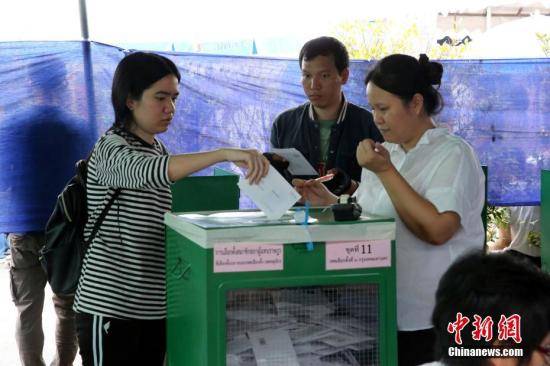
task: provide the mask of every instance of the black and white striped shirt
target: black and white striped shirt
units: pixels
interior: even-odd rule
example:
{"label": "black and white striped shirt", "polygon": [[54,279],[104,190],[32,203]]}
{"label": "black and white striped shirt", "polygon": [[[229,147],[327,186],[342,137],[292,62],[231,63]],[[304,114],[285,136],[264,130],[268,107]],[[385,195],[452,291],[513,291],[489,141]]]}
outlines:
{"label": "black and white striped shirt", "polygon": [[89,217],[85,230],[85,239],[90,235],[94,222],[116,189],[120,187],[120,193],[113,203],[85,256],[75,299],[74,309],[78,312],[109,317],[136,319],[160,319],[166,317],[165,286],[165,241],[163,217],[165,212],[170,211],[172,199],[168,174],[168,155],[164,146],[157,139],[152,146],[128,131],[118,130],[107,132],[96,144],[88,164],[87,199]]}

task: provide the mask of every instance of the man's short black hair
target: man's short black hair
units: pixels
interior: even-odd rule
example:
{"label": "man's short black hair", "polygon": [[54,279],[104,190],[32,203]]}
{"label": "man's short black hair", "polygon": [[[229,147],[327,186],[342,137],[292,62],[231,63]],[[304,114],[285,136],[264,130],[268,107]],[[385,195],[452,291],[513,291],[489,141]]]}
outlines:
{"label": "man's short black hair", "polygon": [[[448,347],[481,348],[492,348],[498,345],[507,348],[523,348],[522,361],[528,360],[550,330],[550,275],[541,271],[529,261],[520,259],[506,253],[484,255],[481,251],[475,251],[460,258],[452,264],[440,280],[436,294],[436,303],[432,316],[432,320],[436,336],[436,355],[446,365],[452,366],[457,365],[465,366],[486,365],[488,357],[462,358],[448,356]],[[512,340],[498,341],[497,326],[502,315],[508,317],[514,314],[521,316],[520,334],[522,339],[518,345]],[[478,315],[483,319],[489,315],[493,321],[495,330],[492,341],[478,340],[472,338],[474,314]],[[470,323],[461,331],[462,345],[455,344],[454,334],[447,329],[449,323],[455,322],[459,312],[470,319]]]}
{"label": "man's short black hair", "polygon": [[323,36],[318,38],[313,39],[305,43],[300,52],[299,57],[300,69],[302,65],[303,60],[309,61],[320,55],[325,56],[333,56],[334,62],[336,67],[340,73],[349,67],[349,56],[345,45],[337,39],[332,37]]}

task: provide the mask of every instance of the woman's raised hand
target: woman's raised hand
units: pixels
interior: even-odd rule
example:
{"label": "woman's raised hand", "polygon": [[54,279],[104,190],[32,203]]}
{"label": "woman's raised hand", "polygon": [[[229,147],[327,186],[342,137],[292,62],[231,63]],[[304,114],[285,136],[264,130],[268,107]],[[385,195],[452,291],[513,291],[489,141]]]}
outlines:
{"label": "woman's raised hand", "polygon": [[357,160],[359,165],[376,173],[380,173],[390,169],[393,167],[390,158],[389,152],[385,149],[383,145],[370,139],[365,139],[358,144],[356,151]]}

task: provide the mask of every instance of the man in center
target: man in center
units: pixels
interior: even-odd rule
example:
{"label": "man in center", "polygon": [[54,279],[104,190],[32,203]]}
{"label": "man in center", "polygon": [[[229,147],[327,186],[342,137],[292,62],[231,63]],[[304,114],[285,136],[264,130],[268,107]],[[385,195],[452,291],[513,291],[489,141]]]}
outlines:
{"label": "man in center", "polygon": [[321,176],[330,173],[336,174],[333,179],[325,183],[334,194],[354,193],[361,176],[361,169],[355,157],[357,145],[366,138],[381,142],[383,138],[374,123],[370,112],[347,101],[342,91],[342,87],[349,79],[349,55],[344,45],[338,40],[332,37],[321,37],[306,42],[300,51],[299,60],[302,75],[301,80],[304,91],[309,101],[297,107],[281,113],[274,121],[271,132],[271,144],[273,148],[297,148]]}

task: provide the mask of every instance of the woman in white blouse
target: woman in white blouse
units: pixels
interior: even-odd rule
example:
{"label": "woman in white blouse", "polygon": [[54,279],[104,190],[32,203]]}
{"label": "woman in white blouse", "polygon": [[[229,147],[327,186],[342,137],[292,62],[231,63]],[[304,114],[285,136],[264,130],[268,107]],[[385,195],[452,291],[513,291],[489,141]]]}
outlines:
{"label": "woman in white blouse", "polygon": [[[355,194],[364,214],[373,214],[394,217],[396,221],[397,265],[397,304],[399,365],[416,365],[433,360],[434,333],[430,318],[433,307],[438,280],[457,256],[473,247],[481,248],[484,241],[481,213],[484,202],[484,175],[473,149],[462,139],[449,133],[446,128],[437,128],[432,118],[443,106],[441,95],[433,85],[440,85],[443,69],[440,63],[429,61],[423,54],[418,60],[408,55],[394,54],[380,60],[368,74],[365,81],[367,98],[372,110],[375,122],[386,142],[381,144],[368,139],[361,142],[357,149],[357,160],[363,168],[361,183]],[[336,203],[337,199],[319,182],[295,180],[294,184],[303,199],[315,204],[327,205]]]}

